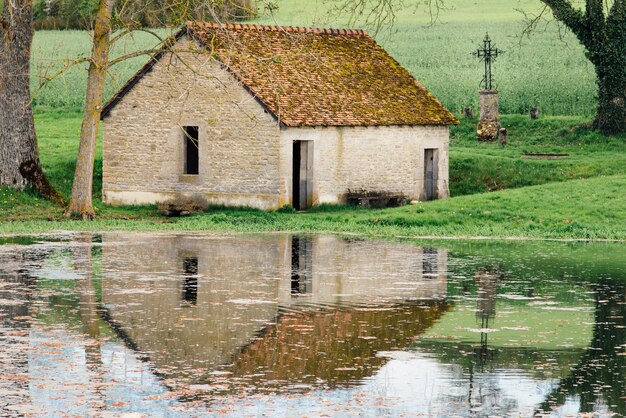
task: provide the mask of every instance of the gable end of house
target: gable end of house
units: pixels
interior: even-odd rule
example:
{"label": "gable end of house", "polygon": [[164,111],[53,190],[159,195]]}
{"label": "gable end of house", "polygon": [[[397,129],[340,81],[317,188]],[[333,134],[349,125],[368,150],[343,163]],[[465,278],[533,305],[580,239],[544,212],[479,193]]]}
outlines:
{"label": "gable end of house", "polygon": [[[169,41],[164,41],[171,46],[166,46],[152,56],[146,64],[138,70],[118,92],[110,98],[103,108],[101,115],[100,120],[105,120],[110,113],[139,82],[144,76],[151,72],[154,68],[166,54],[171,53],[171,50],[176,43],[186,36],[203,47],[207,47],[202,40],[193,34],[187,26],[172,36]],[[228,65],[223,62],[216,56],[213,57],[220,63],[222,68],[226,71],[238,81],[246,92],[252,96],[261,107],[279,123],[279,126],[283,127],[279,117],[248,87]]]}

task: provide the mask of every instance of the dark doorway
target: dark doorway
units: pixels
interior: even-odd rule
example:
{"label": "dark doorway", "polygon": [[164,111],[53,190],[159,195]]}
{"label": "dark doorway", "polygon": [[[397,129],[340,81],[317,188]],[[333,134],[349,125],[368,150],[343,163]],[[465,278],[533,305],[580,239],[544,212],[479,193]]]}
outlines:
{"label": "dark doorway", "polygon": [[183,126],[184,140],[184,174],[193,175],[199,174],[199,128],[196,126]]}
{"label": "dark doorway", "polygon": [[292,203],[293,207],[297,210],[305,210],[311,206],[312,202],[312,177],[313,155],[313,141],[293,141],[293,177],[292,192],[293,190]]}
{"label": "dark doorway", "polygon": [[312,293],[312,242],[310,237],[301,237],[293,236],[292,239],[291,277],[291,292],[292,296],[300,296]]}
{"label": "dark doorway", "polygon": [[186,257],[183,261],[184,278],[182,292],[182,299],[188,306],[197,304],[198,284],[198,257]]}
{"label": "dark doorway", "polygon": [[437,149],[425,149],[424,154],[425,155],[424,162],[424,200],[433,200],[437,198],[437,193],[436,188],[438,173],[438,154]]}

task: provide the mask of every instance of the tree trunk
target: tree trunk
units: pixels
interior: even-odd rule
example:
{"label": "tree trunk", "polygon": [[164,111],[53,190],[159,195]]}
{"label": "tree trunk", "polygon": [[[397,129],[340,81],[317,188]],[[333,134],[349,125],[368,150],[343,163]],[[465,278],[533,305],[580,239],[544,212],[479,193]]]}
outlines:
{"label": "tree trunk", "polygon": [[1,0],[3,7],[0,13],[0,187],[9,187],[21,190],[30,185],[45,198],[64,205],[64,199],[51,186],[42,170],[39,158],[30,95],[30,55],[33,35],[32,14],[32,0],[16,0],[12,2]]}
{"label": "tree trunk", "polygon": [[572,0],[540,0],[551,9],[556,19],[562,22],[574,33],[585,48],[587,57],[593,64],[596,71],[598,87],[598,105],[597,112],[594,122],[594,127],[607,135],[626,132],[626,0],[614,0],[610,2],[605,2],[601,0],[586,0],[584,9],[576,7]]}
{"label": "tree trunk", "polygon": [[603,133],[607,135],[626,132],[626,47],[623,43],[626,43],[626,18],[618,19],[613,19],[607,23],[606,36],[607,40],[596,54],[588,54],[596,69],[598,88],[598,106],[594,126]]}
{"label": "tree trunk", "polygon": [[111,21],[112,11],[115,0],[101,0],[96,17],[94,29],[92,57],[88,73],[88,77],[85,106],[76,168],[70,204],[66,212],[66,216],[78,215],[85,219],[93,219],[95,215],[92,200],[94,163],[98,130],[102,107],[103,89],[108,67],[110,44]]}
{"label": "tree trunk", "polygon": [[599,89],[597,114],[593,126],[606,135],[615,134],[626,131],[626,76],[623,74],[612,74],[605,77],[598,77],[598,85]]}

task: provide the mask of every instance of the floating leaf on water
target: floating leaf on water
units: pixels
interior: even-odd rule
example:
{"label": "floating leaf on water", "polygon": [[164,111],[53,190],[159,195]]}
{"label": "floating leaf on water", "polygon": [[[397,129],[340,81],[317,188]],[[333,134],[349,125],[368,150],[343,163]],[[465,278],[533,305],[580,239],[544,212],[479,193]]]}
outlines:
{"label": "floating leaf on water", "polygon": [[249,305],[268,304],[276,304],[279,302],[275,301],[262,300],[244,299],[229,299],[231,300],[227,300],[227,302],[236,304],[245,305]]}
{"label": "floating leaf on water", "polygon": [[499,329],[483,328],[478,329],[472,328],[462,328],[465,330],[469,332],[480,333],[488,333],[495,332],[499,331]]}

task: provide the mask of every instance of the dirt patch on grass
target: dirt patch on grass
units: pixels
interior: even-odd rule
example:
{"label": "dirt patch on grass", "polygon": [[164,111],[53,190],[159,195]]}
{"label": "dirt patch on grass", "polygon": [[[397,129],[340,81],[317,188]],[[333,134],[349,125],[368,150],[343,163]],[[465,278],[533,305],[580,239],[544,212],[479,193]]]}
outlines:
{"label": "dirt patch on grass", "polygon": [[546,159],[557,159],[566,158],[570,156],[569,154],[559,154],[537,153],[529,153],[527,154],[523,154],[522,157],[525,158]]}

